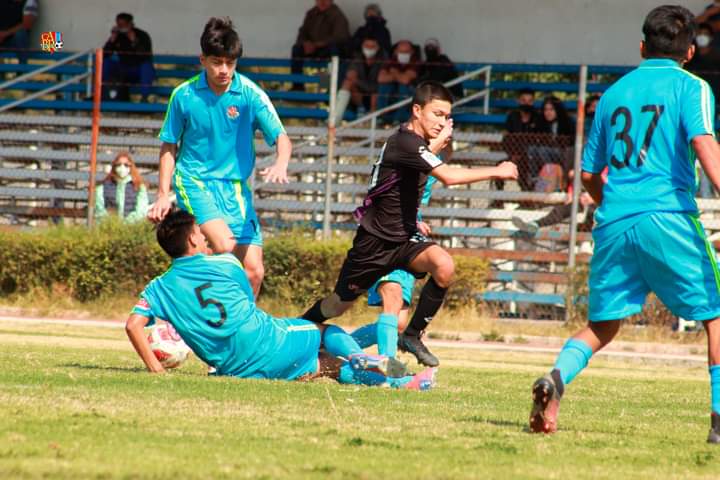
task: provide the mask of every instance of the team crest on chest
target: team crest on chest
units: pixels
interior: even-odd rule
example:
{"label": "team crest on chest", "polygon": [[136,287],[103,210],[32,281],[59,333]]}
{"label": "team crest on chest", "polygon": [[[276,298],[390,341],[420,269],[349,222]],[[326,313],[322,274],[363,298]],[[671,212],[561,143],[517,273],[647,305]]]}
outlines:
{"label": "team crest on chest", "polygon": [[227,108],[227,115],[230,119],[234,120],[239,116],[239,112],[236,106],[231,106]]}

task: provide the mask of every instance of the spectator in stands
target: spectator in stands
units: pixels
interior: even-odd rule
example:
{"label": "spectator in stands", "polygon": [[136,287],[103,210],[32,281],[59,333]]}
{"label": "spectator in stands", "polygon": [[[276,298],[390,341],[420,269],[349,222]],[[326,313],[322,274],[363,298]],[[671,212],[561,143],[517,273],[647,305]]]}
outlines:
{"label": "spectator in stands", "polygon": [[[717,32],[720,31],[720,0],[715,0],[714,2],[706,6],[705,10],[695,18],[695,23],[699,25],[704,23],[708,24],[713,32]],[[720,42],[720,37],[713,38],[711,42],[717,46]]]}
{"label": "spectator in stands", "polygon": [[[418,77],[419,61],[419,56],[413,44],[407,40],[401,40],[394,46],[392,59],[380,71],[378,77],[378,91],[377,108],[381,109],[404,98],[412,96],[414,91],[413,87]],[[408,118],[408,108],[400,108],[383,116],[383,121],[394,123],[401,122]]]}
{"label": "spectator in stands", "polygon": [[684,65],[686,69],[696,74],[708,82],[714,94],[716,105],[720,100],[720,48],[713,46],[712,41],[714,35],[712,26],[708,23],[703,23],[698,26],[698,32],[695,41],[696,48],[695,53],[691,60]]}
{"label": "spectator in stands", "polygon": [[[455,66],[448,56],[443,53],[439,41],[435,38],[430,38],[425,41],[424,48],[425,60],[420,71],[419,78],[419,82],[429,80],[433,80],[443,84],[460,76]],[[464,94],[462,84],[449,87],[455,99],[463,98]]]}
{"label": "spectator in stands", "polygon": [[[343,57],[350,39],[349,26],[348,21],[341,9],[330,0],[316,0],[316,6],[307,11],[302,25],[299,30],[295,45],[293,46],[291,55],[292,59],[291,70],[293,74],[301,74],[303,67],[303,58],[326,58],[337,55]],[[295,83],[292,90],[303,90],[303,84]]]}
{"label": "spectator in stands", "polygon": [[588,97],[585,104],[585,113],[584,132],[584,136],[586,139],[592,125],[596,111],[597,105],[600,99],[600,94],[593,94]]}
{"label": "spectator in stands", "polygon": [[23,51],[30,49],[30,31],[37,19],[39,6],[37,0],[0,0],[0,31],[0,49],[11,49],[17,51],[17,55],[20,63],[25,63],[27,58]]}
{"label": "spectator in stands", "polygon": [[528,173],[534,178],[533,190],[544,192],[558,191],[562,189],[563,178],[571,168],[569,163],[572,158],[572,146],[574,142],[575,126],[563,104],[557,97],[549,96],[544,99],[540,120],[537,131],[540,135],[533,139],[533,143],[528,149]]}
{"label": "spectator in stands", "polygon": [[139,85],[143,101],[147,101],[155,75],[151,39],[147,32],[135,27],[133,16],[128,13],[121,13],[116,16],[116,24],[112,29],[111,34],[104,47],[103,76],[105,85],[117,84],[113,87],[107,89],[106,97],[111,100],[129,100],[127,87],[132,84]]}
{"label": "spectator in stands", "polygon": [[362,53],[356,56],[350,66],[337,96],[336,107],[336,126],[343,119],[344,113],[349,103],[355,107],[358,115],[362,115],[367,111],[375,111],[377,105],[378,77],[381,69],[385,65],[386,57],[377,40],[372,37],[366,37],[362,43]]}
{"label": "spectator in stands", "polygon": [[147,213],[149,204],[146,184],[135,165],[130,154],[126,152],[120,152],[113,161],[110,172],[96,190],[95,203],[95,214],[98,219],[105,218],[114,213],[125,222],[132,223],[143,220]]}
{"label": "spectator in stands", "polygon": [[383,16],[380,6],[375,3],[366,5],[364,13],[365,24],[359,27],[354,34],[352,38],[352,54],[355,55],[361,52],[362,45],[366,38],[374,38],[378,43],[385,56],[390,56],[392,47],[391,34],[386,25],[386,20]]}
{"label": "spectator in stands", "polygon": [[[534,107],[535,93],[532,89],[523,89],[518,92],[516,100],[518,106],[507,115],[505,123],[506,133],[503,137],[503,146],[510,160],[518,166],[518,183],[522,191],[528,191],[532,189],[535,174],[530,171],[528,156],[528,147],[539,127],[541,121],[539,111]],[[504,182],[498,179],[495,183],[496,189],[504,190]],[[500,202],[493,202],[493,207],[498,207]]]}
{"label": "spectator in stands", "polygon": [[517,108],[511,111],[506,117],[505,126],[507,133],[533,133],[537,131],[540,121],[540,117],[538,112],[534,106],[535,96],[535,92],[531,89],[521,89],[518,93],[516,100],[517,104]]}

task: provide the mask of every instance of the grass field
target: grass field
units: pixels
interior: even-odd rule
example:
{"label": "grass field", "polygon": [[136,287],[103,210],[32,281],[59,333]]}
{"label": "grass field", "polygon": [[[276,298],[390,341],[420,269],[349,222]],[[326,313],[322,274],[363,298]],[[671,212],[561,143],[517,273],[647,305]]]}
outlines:
{"label": "grass field", "polygon": [[344,386],[330,382],[294,383],[206,377],[203,365],[195,359],[167,376],[146,375],[121,329],[0,323],[0,327],[0,478],[317,478],[358,479],[557,478],[717,479],[720,475],[720,448],[704,444],[708,427],[708,378],[706,368],[643,362],[597,361],[569,387],[561,408],[560,431],[554,436],[531,435],[525,431],[531,382],[551,364],[552,356],[447,349],[438,351],[443,362],[436,391],[422,393]]}

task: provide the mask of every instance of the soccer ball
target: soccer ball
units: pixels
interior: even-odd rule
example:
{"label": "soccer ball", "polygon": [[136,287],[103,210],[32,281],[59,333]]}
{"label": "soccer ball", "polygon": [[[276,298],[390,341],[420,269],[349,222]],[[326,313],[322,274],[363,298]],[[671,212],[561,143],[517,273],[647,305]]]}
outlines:
{"label": "soccer ball", "polygon": [[190,349],[170,324],[159,324],[151,330],[147,337],[152,351],[164,368],[176,368],[186,361],[191,351]]}

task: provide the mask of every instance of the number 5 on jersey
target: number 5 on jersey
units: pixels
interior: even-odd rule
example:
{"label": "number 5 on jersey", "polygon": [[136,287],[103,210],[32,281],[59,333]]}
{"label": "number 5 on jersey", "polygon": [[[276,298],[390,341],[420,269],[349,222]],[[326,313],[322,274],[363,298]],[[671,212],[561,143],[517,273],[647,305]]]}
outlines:
{"label": "number 5 on jersey", "polygon": [[220,320],[218,321],[206,320],[210,326],[218,328],[224,324],[227,318],[226,310],[223,304],[218,300],[211,298],[203,298],[203,291],[208,288],[212,287],[212,282],[207,282],[194,289],[197,298],[203,309],[210,305],[214,305],[217,308],[220,315]]}

